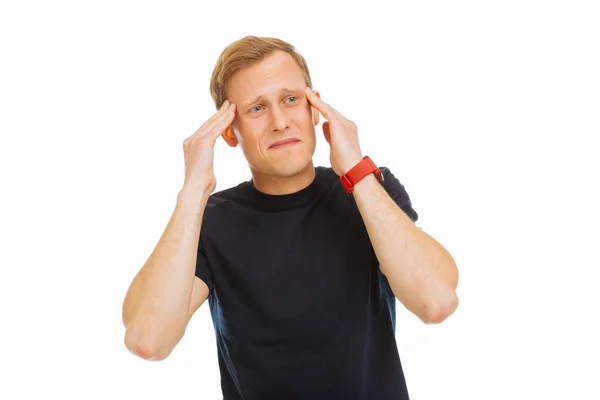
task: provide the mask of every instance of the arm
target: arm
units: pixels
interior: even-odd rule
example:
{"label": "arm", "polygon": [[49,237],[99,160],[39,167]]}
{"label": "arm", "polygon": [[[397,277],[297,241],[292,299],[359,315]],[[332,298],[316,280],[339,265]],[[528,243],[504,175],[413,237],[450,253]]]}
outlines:
{"label": "arm", "polygon": [[379,262],[381,272],[385,275],[396,298],[410,311],[426,323],[440,323],[455,311],[458,305],[456,290],[458,279],[457,266],[448,251],[429,235],[418,228],[389,195],[372,173],[355,185],[353,194]]}
{"label": "arm", "polygon": [[[380,270],[386,277],[394,294],[403,305],[426,323],[440,323],[457,309],[458,301],[455,291],[458,279],[457,267],[449,253],[431,237],[414,225],[412,221],[397,205],[377,180],[372,173],[354,186],[354,197],[380,264]],[[321,100],[319,94],[306,87],[305,93],[309,102],[327,119],[322,126],[325,139],[331,147],[330,160],[333,169],[339,177],[347,172],[363,158],[359,143],[357,126],[328,104]]]}
{"label": "arm", "polygon": [[179,194],[175,210],[163,234],[151,255],[134,279],[124,300],[122,313],[123,321],[126,328],[125,345],[133,353],[147,360],[161,360],[166,358],[183,336],[189,320],[198,307],[206,300],[209,290],[206,284],[194,275],[203,213],[207,202],[207,196],[203,193],[194,193],[183,190]]}
{"label": "arm", "polygon": [[226,100],[217,112],[210,118],[192,135],[183,141],[185,168],[185,177],[184,184],[178,195],[176,208],[163,234],[154,250],[131,284],[123,304],[123,322],[126,328],[125,345],[133,353],[147,360],[161,360],[167,357],[183,336],[191,315],[208,297],[209,289],[205,281],[212,285],[208,266],[196,278],[196,269],[200,248],[200,236],[203,214],[210,195],[217,185],[213,169],[215,141],[230,125],[235,116],[236,105]]}

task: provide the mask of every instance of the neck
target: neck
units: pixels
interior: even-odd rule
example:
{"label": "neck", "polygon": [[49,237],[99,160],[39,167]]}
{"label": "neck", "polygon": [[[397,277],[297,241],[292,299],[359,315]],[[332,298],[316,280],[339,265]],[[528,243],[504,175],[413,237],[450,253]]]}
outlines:
{"label": "neck", "polygon": [[251,172],[253,179],[253,184],[257,190],[263,193],[271,195],[284,195],[297,192],[305,188],[311,184],[315,177],[315,170],[312,160],[306,168],[294,175],[286,176],[278,176],[261,173],[251,168]]}

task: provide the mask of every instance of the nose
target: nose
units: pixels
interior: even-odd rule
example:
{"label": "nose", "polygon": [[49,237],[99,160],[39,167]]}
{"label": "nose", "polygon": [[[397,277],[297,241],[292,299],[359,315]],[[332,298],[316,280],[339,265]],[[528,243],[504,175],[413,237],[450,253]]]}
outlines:
{"label": "nose", "polygon": [[277,131],[285,131],[290,125],[290,119],[286,112],[279,107],[276,106],[271,108],[270,119],[271,117],[271,124],[272,130]]}

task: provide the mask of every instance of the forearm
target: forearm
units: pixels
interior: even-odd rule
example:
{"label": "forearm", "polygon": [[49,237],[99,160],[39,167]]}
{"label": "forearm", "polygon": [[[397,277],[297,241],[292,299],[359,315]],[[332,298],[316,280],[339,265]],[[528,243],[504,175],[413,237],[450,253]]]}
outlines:
{"label": "forearm", "polygon": [[123,322],[126,328],[125,342],[128,348],[137,353],[149,353],[153,354],[169,352],[177,343],[181,339],[188,321],[191,297],[202,217],[206,203],[206,197],[202,194],[187,193],[182,190],[179,194],[174,212],[164,232],[150,256],[133,281],[125,298],[123,306]]}
{"label": "forearm", "polygon": [[413,222],[398,206],[372,174],[359,182],[355,187],[353,195],[366,227],[375,252],[380,264],[380,270],[386,277],[396,297],[412,312],[426,323],[439,323],[453,313],[459,303],[455,292],[458,281],[458,273],[456,265],[449,252],[434,239],[416,226]]}

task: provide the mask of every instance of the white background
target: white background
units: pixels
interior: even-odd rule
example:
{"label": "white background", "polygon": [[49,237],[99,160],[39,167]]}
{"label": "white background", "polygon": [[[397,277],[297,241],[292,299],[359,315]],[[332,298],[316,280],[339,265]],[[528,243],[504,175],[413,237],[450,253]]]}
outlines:
{"label": "white background", "polygon": [[[171,215],[184,176],[182,143],[215,111],[208,90],[210,74],[220,52],[227,44],[248,34],[279,37],[294,44],[306,58],[321,97],[358,124],[363,152],[392,171],[405,186],[420,217],[420,225],[450,250],[460,268],[459,310],[443,324],[428,327],[399,306],[397,339],[412,399],[597,399],[600,366],[597,275],[598,267],[600,95],[600,15],[594,1],[462,1],[384,2],[371,0],[360,4],[301,1],[148,2],[116,1],[90,2],[2,2],[0,9],[0,167],[1,179],[0,236],[1,372],[0,399],[221,399],[214,333],[206,304],[191,321],[186,335],[167,361],[149,362],[135,357],[124,347],[120,307],[129,284],[156,244]],[[242,153],[219,141],[215,151],[218,191],[250,178]],[[315,164],[329,165],[327,144],[319,134]]]}

